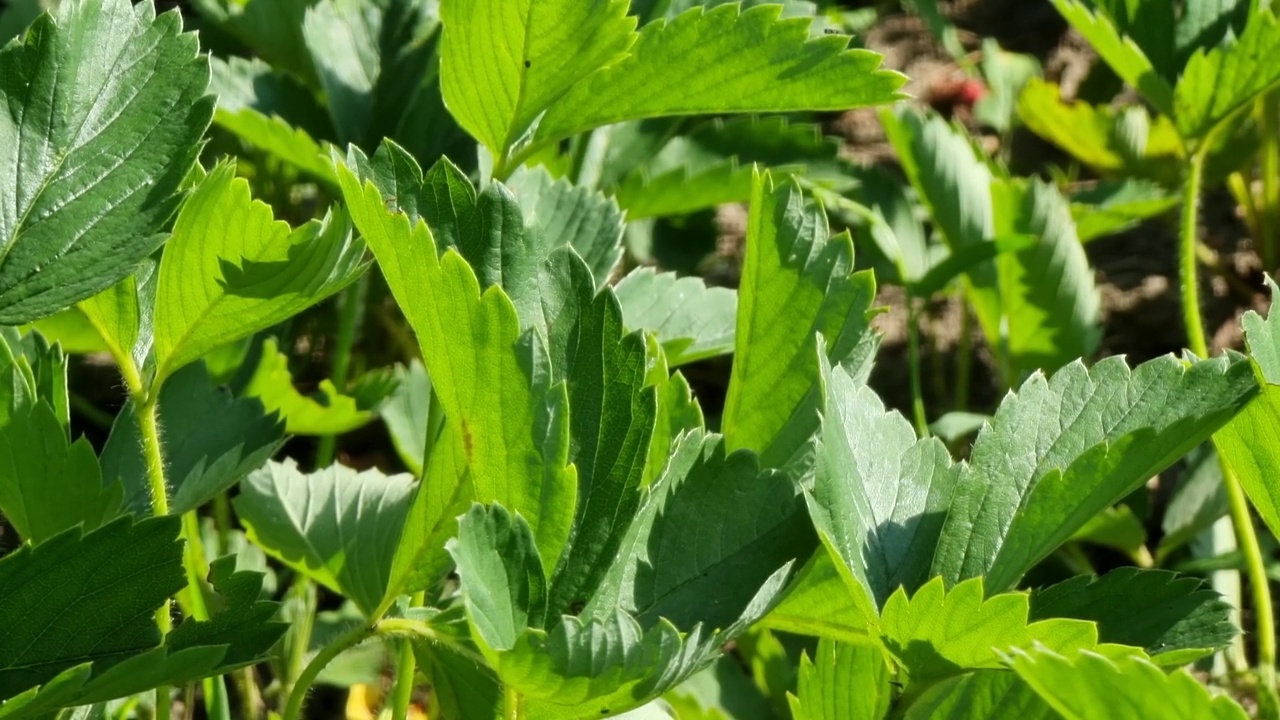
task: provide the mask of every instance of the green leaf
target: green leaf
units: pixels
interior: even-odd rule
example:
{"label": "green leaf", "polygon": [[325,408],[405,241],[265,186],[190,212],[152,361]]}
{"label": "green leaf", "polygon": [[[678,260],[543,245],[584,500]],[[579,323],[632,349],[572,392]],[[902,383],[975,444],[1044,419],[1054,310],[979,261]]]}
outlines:
{"label": "green leaf", "polygon": [[56,20],[46,14],[36,21],[22,42],[0,48],[0,102],[10,109],[0,121],[0,173],[5,201],[0,204],[0,324],[20,324],[60,311],[118,282],[163,242],[162,230],[178,204],[177,191],[194,162],[213,110],[212,98],[204,96],[210,78],[205,60],[198,59],[195,35],[181,33],[180,15],[171,12],[156,18],[150,4],[136,8],[127,0],[69,0],[61,3]]}
{"label": "green leaf", "polygon": [[31,411],[42,402],[48,406],[63,436],[70,424],[70,414],[67,381],[67,359],[57,345],[50,346],[47,340],[37,332],[28,332],[22,336],[16,329],[0,327],[0,430],[16,422],[15,418]]}
{"label": "green leaf", "polygon": [[256,398],[261,401],[266,412],[276,414],[286,422],[286,433],[304,435],[338,435],[361,427],[373,419],[374,413],[360,407],[356,399],[340,393],[329,379],[322,380],[316,395],[304,395],[298,391],[288,367],[288,356],[280,352],[275,338],[267,338],[263,341],[259,364],[241,391],[243,396]]}
{"label": "green leaf", "polygon": [[[202,363],[196,363],[176,373],[160,392],[158,410],[165,460],[171,513],[179,514],[199,507],[238,482],[267,461],[284,442],[284,426],[274,415],[268,415],[258,400],[233,398],[226,388],[213,386]],[[124,507],[127,511],[148,514],[152,501],[132,400],[121,410],[101,455],[102,476],[107,481],[122,480],[125,488]]]}
{"label": "green leaf", "polygon": [[838,159],[839,143],[823,135],[820,128],[811,124],[793,123],[782,117],[746,116],[727,120],[715,118],[671,138],[623,178],[616,191],[618,201],[630,220],[656,216],[686,214],[730,202],[745,201],[750,198],[755,166],[766,168],[777,177],[800,175],[815,181],[846,182]]}
{"label": "green leaf", "polygon": [[[1184,472],[1163,514],[1161,529],[1163,533],[1156,555],[1157,562],[1162,562],[1174,551],[1190,542],[1198,535],[1229,513],[1229,504],[1222,478],[1221,464],[1212,444],[1205,444],[1187,454]],[[1234,420],[1214,438],[1219,442],[1236,421]],[[1248,406],[1241,415],[1250,412]]]}
{"label": "green leaf", "polygon": [[983,125],[994,129],[1003,134],[1012,130],[1017,118],[1017,104],[1023,88],[1030,82],[1037,80],[1043,76],[1043,69],[1038,59],[1033,55],[1005,51],[996,39],[988,37],[982,40],[982,74],[987,86],[987,92],[973,105],[974,118]]}
{"label": "green leaf", "polygon": [[462,594],[475,637],[490,655],[513,649],[527,628],[542,627],[546,614],[547,581],[531,529],[519,514],[513,516],[498,504],[487,508],[477,504],[459,519],[459,535],[446,546],[456,562]]}
{"label": "green leaf", "polygon": [[926,273],[917,280],[908,284],[913,295],[919,298],[929,298],[942,291],[958,277],[979,265],[992,260],[1004,253],[1016,252],[1038,245],[1039,239],[1033,235],[1014,234],[993,238],[991,242],[977,243],[964,246],[933,263]]}
{"label": "green leaf", "polygon": [[[810,18],[780,18],[781,6],[765,5],[743,10],[738,5],[724,5],[711,9],[695,8],[667,22],[652,22],[638,32],[628,55],[575,83],[547,112],[536,127],[538,141],[551,142],[593,128],[629,120],[666,116],[747,112],[785,112],[801,110],[841,110],[891,102],[902,97],[898,91],[905,79],[899,73],[878,69],[883,58],[869,51],[848,48],[848,37],[835,35],[810,38]],[[564,32],[582,31],[567,25]]]}
{"label": "green leaf", "polygon": [[1103,13],[1090,8],[1090,4],[1082,0],[1051,0],[1060,13],[1089,43],[1098,54],[1121,79],[1140,92],[1163,115],[1174,116],[1174,90],[1164,78],[1159,75],[1153,63],[1133,39],[1123,36],[1112,20]]}
{"label": "green leaf", "polygon": [[46,716],[60,708],[96,703],[140,693],[162,685],[181,685],[259,661],[283,633],[284,625],[268,622],[276,604],[258,601],[260,576],[229,573],[230,563],[215,563],[213,579],[223,607],[209,623],[186,621],[161,643],[154,621],[155,611],[184,585],[178,518],[153,518],[136,523],[125,517],[85,536],[70,530],[36,547],[24,547],[0,561],[0,615],[6,622],[0,633],[0,696],[7,699],[0,707],[0,719],[13,720]]}
{"label": "green leaf", "polygon": [[0,45],[6,44],[15,37],[25,32],[26,28],[38,17],[54,5],[53,0],[15,0],[8,3],[4,9],[0,11]]}
{"label": "green leaf", "polygon": [[1001,652],[1014,648],[1043,647],[1062,652],[1094,648],[1098,642],[1098,630],[1092,622],[1059,618],[1035,621],[1029,620],[1029,596],[1025,593],[1015,592],[986,597],[982,578],[969,579],[946,591],[942,577],[936,577],[910,596],[901,588],[885,603],[880,625],[883,642],[900,664],[899,679],[909,684],[927,684],[974,669],[994,669],[1002,666]]}
{"label": "green leaf", "polygon": [[194,0],[193,4],[200,13],[252,49],[256,55],[270,63],[308,82],[314,81],[315,71],[303,35],[303,22],[307,9],[317,0]]}
{"label": "green leaf", "polygon": [[427,448],[428,436],[429,411],[432,400],[431,383],[421,362],[414,360],[406,366],[396,366],[395,374],[398,381],[396,389],[381,408],[379,413],[385,424],[398,456],[412,474],[419,477],[423,474]]}
{"label": "green leaf", "polygon": [[786,632],[831,639],[843,642],[852,642],[867,635],[867,629],[875,618],[876,614],[864,597],[856,597],[826,550],[814,554],[797,575],[786,596],[762,621],[762,626]]}
{"label": "green leaf", "polygon": [[1239,34],[1254,7],[1258,5],[1250,0],[1206,0],[1202,2],[1189,3],[1184,6],[1176,27],[1176,45],[1178,57],[1177,67],[1185,67],[1191,56],[1199,49],[1217,47],[1229,33]]}
{"label": "green leaf", "polygon": [[810,407],[819,375],[818,359],[813,352],[817,333],[829,339],[828,361],[845,367],[857,377],[866,377],[878,340],[869,329],[876,286],[870,271],[854,272],[853,244],[847,232],[830,238],[826,218],[822,211],[807,201],[794,181],[776,188],[768,174],[757,175],[748,221],[746,251],[739,293],[735,359],[722,421],[728,449],[748,448],[760,454],[765,466],[780,467],[801,449],[818,426],[817,408]]}
{"label": "green leaf", "polygon": [[28,408],[19,409],[6,425],[0,426],[0,511],[24,541],[38,544],[66,530],[77,527],[89,532],[116,517],[119,511],[123,492],[120,482],[103,483],[97,458],[89,441],[83,438],[71,444],[66,430],[49,404],[41,399]]}
{"label": "green leaf", "polygon": [[[468,472],[478,501],[499,503],[522,515],[535,533],[544,566],[553,566],[569,536],[577,492],[575,471],[568,462],[569,428],[563,412],[568,396],[563,387],[546,388],[533,369],[544,360],[539,348],[523,338],[515,306],[501,288],[491,286],[484,290],[471,267],[455,248],[440,255],[432,232],[422,220],[411,221],[398,207],[407,207],[417,216],[416,187],[407,186],[394,211],[372,180],[361,181],[345,164],[338,171],[343,193],[355,223],[376,256],[394,296],[420,341],[427,370],[432,377],[449,432],[435,450],[445,447],[456,468]],[[375,166],[366,168],[382,182],[397,182],[396,176]]]}
{"label": "green leaf", "polygon": [[1117,184],[1101,184],[1089,192],[1075,193],[1071,196],[1072,210],[1080,242],[1087,243],[1098,238],[1115,234],[1138,227],[1144,221],[1163,215],[1178,205],[1179,199],[1176,195],[1153,183],[1139,180],[1127,180]]}
{"label": "green leaf", "polygon": [[687,381],[680,372],[670,373],[665,356],[655,335],[649,333],[646,337],[647,359],[649,366],[647,382],[656,388],[657,404],[658,411],[656,416],[642,484],[647,487],[652,485],[664,470],[676,441],[684,432],[705,428],[706,424],[702,410]]}
{"label": "green leaf", "polygon": [[1232,609],[1218,594],[1199,579],[1161,570],[1120,568],[1100,577],[1081,576],[1031,593],[1031,619],[1063,617],[1093,621],[1097,624],[1099,636],[1105,642],[1141,647],[1158,662],[1165,665],[1184,664],[1228,645],[1238,632],[1231,619]]}
{"label": "green leaf", "polygon": [[1257,392],[1248,364],[1236,355],[1187,365],[1169,356],[1129,369],[1121,358],[1107,358],[1088,370],[1079,362],[1067,366],[1048,379],[1037,373],[1002,403],[990,424],[977,437],[947,516],[932,570],[952,580],[985,575],[990,592],[1011,587],[1030,567],[1066,539],[1096,513],[1120,500],[1145,480],[1171,464],[1228,421]]}
{"label": "green leaf", "polygon": [[151,349],[153,334],[152,318],[154,308],[155,274],[156,264],[151,258],[141,262],[134,274],[89,299],[82,301],[77,307],[96,331],[119,367],[131,392],[142,390],[141,368],[146,367],[146,361]]}
{"label": "green leaf", "polygon": [[536,118],[583,78],[623,58],[634,41],[635,19],[627,17],[627,0],[594,0],[585,3],[566,0],[476,1],[444,0],[440,11],[446,28],[441,49],[441,77],[445,104],[461,125],[499,158],[526,132]]}
{"label": "green leaf", "polygon": [[[1272,310],[1265,319],[1250,310],[1242,319],[1246,341],[1262,382],[1262,392],[1247,405],[1242,411],[1213,437],[1219,453],[1237,477],[1252,503],[1273,534],[1280,536],[1280,483],[1275,482],[1280,468],[1280,312]],[[1267,279],[1273,298],[1280,296],[1280,289],[1272,279]]]}
{"label": "green leaf", "polygon": [[753,683],[736,658],[723,656],[711,666],[696,673],[672,690],[663,695],[662,700],[675,712],[674,717],[680,720],[773,720],[775,716],[770,709],[767,700]]}
{"label": "green leaf", "polygon": [[816,545],[799,492],[784,474],[761,469],[754,455],[744,450],[729,454],[721,437],[696,431],[679,441],[665,472],[647,496],[611,570],[582,613],[587,616],[604,617],[617,608],[634,615],[645,627],[653,627],[660,617],[683,629],[701,623],[713,630],[732,628],[759,602],[758,592],[777,576],[788,576],[792,562],[809,556]]}
{"label": "green leaf", "polygon": [[1017,718],[1021,720],[1060,720],[1059,716],[1016,674],[1003,670],[982,670],[952,677],[933,685],[908,707],[903,720],[994,720],[1000,718]]}
{"label": "green leaf", "polygon": [[626,328],[656,333],[668,362],[672,367],[726,354],[733,352],[737,305],[737,291],[725,288],[709,287],[699,277],[678,277],[676,273],[659,273],[654,268],[641,267],[631,272],[614,287]]}
{"label": "green leaf", "polygon": [[543,168],[519,168],[506,183],[519,202],[525,218],[527,242],[553,250],[563,244],[573,247],[590,269],[597,286],[603,287],[609,280],[622,255],[623,214],[614,200],[586,188],[575,186],[562,179],[555,179]]}
{"label": "green leaf", "polygon": [[415,490],[415,481],[408,475],[387,476],[375,470],[358,472],[337,464],[310,474],[303,474],[291,458],[283,463],[272,462],[249,476],[234,503],[238,517],[245,523],[250,539],[272,556],[323,585],[353,600],[367,617],[373,617],[389,593],[394,598],[398,589],[391,586],[392,562]]}
{"label": "green leaf", "polygon": [[1243,32],[1234,43],[1196,52],[1191,56],[1177,85],[1173,112],[1180,132],[1188,139],[1203,141],[1207,135],[1242,108],[1280,81],[1280,68],[1267,60],[1280,51],[1280,25],[1270,10],[1261,10],[1252,14]]}
{"label": "green leaf", "polygon": [[888,713],[893,695],[891,684],[891,668],[882,646],[876,641],[864,638],[853,642],[837,642],[825,639],[819,643],[813,660],[806,654],[801,658],[797,693],[788,697],[793,720],[882,720]]}
{"label": "green leaf", "polygon": [[1049,649],[1017,650],[1010,659],[1011,668],[1066,720],[1087,720],[1104,717],[1120,720],[1136,720],[1157,717],[1173,720],[1245,720],[1248,716],[1241,707],[1227,696],[1211,697],[1207,688],[1184,669],[1167,675],[1157,666],[1139,655],[1110,658],[1095,653],[1083,652],[1066,657]]}
{"label": "green leaf", "polygon": [[176,370],[224,344],[269,327],[334,294],[364,272],[364,243],[354,238],[344,214],[337,212],[293,230],[284,222],[274,221],[270,207],[251,198],[248,182],[235,177],[235,164],[223,164],[214,169],[199,185],[182,209],[160,264],[156,294],[154,350],[157,366],[154,384],[159,385]]}

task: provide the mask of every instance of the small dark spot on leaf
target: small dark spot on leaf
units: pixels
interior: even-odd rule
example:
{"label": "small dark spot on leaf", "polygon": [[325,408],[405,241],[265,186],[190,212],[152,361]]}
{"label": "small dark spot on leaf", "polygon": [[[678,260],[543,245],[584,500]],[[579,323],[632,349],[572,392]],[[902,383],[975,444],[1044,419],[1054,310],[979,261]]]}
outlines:
{"label": "small dark spot on leaf", "polygon": [[576,600],[569,606],[569,612],[575,617],[580,615],[585,606],[585,601],[581,600]]}
{"label": "small dark spot on leaf", "polygon": [[525,59],[524,63],[524,67],[527,69],[531,67],[531,61]]}
{"label": "small dark spot on leaf", "polygon": [[473,439],[468,424],[464,418],[461,423],[461,432],[464,445],[464,451],[468,461],[473,460]]}

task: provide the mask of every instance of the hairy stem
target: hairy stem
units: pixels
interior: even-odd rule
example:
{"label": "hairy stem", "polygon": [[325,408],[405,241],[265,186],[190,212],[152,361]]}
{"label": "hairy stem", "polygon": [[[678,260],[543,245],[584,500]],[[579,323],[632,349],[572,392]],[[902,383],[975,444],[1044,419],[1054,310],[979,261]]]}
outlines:
{"label": "hairy stem", "polygon": [[289,693],[282,720],[299,720],[306,695],[322,670],[342,652],[357,645],[373,636],[375,629],[373,623],[365,623],[352,628],[321,649],[300,674]]}
{"label": "hairy stem", "polygon": [[[1275,697],[1275,673],[1276,651],[1275,626],[1268,579],[1247,499],[1237,478],[1219,453],[1224,485],[1229,502],[1231,520],[1245,563],[1245,573],[1249,580],[1253,595],[1258,653],[1258,672],[1262,702]],[[1182,307],[1189,348],[1197,356],[1207,359],[1209,352],[1201,312],[1197,274],[1197,245],[1198,211],[1207,142],[1193,154],[1184,187],[1183,204],[1180,229],[1180,262]]]}
{"label": "hairy stem", "polygon": [[[153,515],[157,517],[168,515],[169,510],[163,458],[159,433],[156,394],[152,393],[150,397],[144,398],[134,394],[134,413],[140,436],[152,504]],[[167,720],[171,717],[170,686],[163,685],[156,688],[156,719]],[[162,640],[172,628],[170,600],[166,599],[156,613],[156,625]]]}

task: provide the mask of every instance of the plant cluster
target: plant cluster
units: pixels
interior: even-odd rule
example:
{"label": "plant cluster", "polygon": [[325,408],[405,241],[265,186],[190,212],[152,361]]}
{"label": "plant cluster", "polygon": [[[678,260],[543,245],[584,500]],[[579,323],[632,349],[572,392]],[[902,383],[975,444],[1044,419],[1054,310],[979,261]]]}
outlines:
{"label": "plant cluster", "polygon": [[[1258,3],[1053,2],[1143,103],[1124,108],[1066,103],[1029,62],[993,47],[976,68],[992,89],[977,115],[1000,134],[1022,125],[1061,145],[1104,181],[1081,193],[1067,178],[1020,178],[939,113],[897,108],[906,79],[850,40],[860,15],[797,0],[199,0],[159,14],[150,0],[19,0],[0,16],[0,278],[0,599],[0,718],[329,717],[319,686],[347,688],[348,714],[479,720],[626,718],[1245,718],[1243,705],[1199,681],[1191,669],[1240,643],[1236,604],[1175,561],[1223,515],[1233,521],[1257,619],[1254,683],[1260,714],[1276,713],[1275,642],[1263,546],[1253,516],[1280,534],[1280,311],[1243,317],[1248,352],[1208,353],[1198,297],[1198,204],[1205,184],[1229,183],[1271,268],[1280,256],[1280,69],[1280,25]],[[1084,245],[1179,205],[1188,352],[1134,364],[1097,354],[1102,309]],[[922,387],[919,311],[929,298],[959,297],[1007,393],[989,415],[974,411],[963,366],[949,412],[930,411]],[[912,407],[904,417],[868,384],[881,347],[877,283],[901,288],[906,305]],[[822,131],[820,114],[874,106],[906,179],[852,163]],[[717,207],[746,204],[739,279],[729,289],[681,252],[707,233]],[[1188,469],[1154,556],[1133,507],[1150,479],[1178,465]],[[91,388],[92,357],[110,357],[117,403]],[[959,55],[959,38],[932,2],[916,8]],[[1086,546],[1119,549],[1131,562],[1099,574]],[[725,368],[724,397],[703,397],[696,372]]]}

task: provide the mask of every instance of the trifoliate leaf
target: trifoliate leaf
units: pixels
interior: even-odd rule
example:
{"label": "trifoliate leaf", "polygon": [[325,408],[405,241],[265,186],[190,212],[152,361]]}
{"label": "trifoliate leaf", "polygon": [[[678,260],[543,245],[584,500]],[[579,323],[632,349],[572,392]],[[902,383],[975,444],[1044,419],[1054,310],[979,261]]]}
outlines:
{"label": "trifoliate leaf", "polygon": [[389,593],[396,594],[390,586],[393,559],[416,488],[411,475],[387,476],[373,469],[358,473],[338,464],[310,474],[301,473],[292,459],[281,463],[272,462],[248,476],[234,502],[237,514],[247,527],[250,539],[272,556],[352,601],[371,618]]}
{"label": "trifoliate leaf", "polygon": [[1177,720],[1245,720],[1248,716],[1242,708],[1227,696],[1211,697],[1208,689],[1185,670],[1178,670],[1168,676],[1155,664],[1139,656],[1106,657],[1092,652],[1082,652],[1066,656],[1048,649],[1017,650],[1011,655],[1009,663],[1013,670],[1065,720],[1090,720],[1101,717],[1123,720],[1144,720],[1155,717]]}
{"label": "trifoliate leaf", "polygon": [[364,272],[364,244],[353,236],[344,213],[331,213],[323,222],[312,221],[295,230],[273,218],[270,206],[252,199],[247,181],[235,177],[235,164],[223,164],[213,170],[198,186],[183,208],[160,263],[155,310],[156,385],[161,383],[175,371],[221,345],[265,329],[334,294]]}
{"label": "trifoliate leaf", "polygon": [[[413,220],[398,208],[407,206],[417,219],[416,187],[404,186],[406,198],[387,198],[371,180],[362,180],[345,164],[339,168],[340,183],[355,223],[375,254],[393,294],[421,342],[424,363],[433,380],[449,431],[432,452],[443,451],[444,441],[455,468],[468,472],[478,501],[499,503],[524,517],[535,533],[544,565],[554,566],[570,532],[577,493],[575,471],[569,463],[569,427],[563,412],[568,399],[564,387],[549,388],[533,372],[545,360],[542,349],[521,338],[520,320],[511,299],[498,287],[483,288],[474,270],[455,248],[440,254],[431,230],[420,220]],[[362,163],[356,155],[352,162],[381,182],[397,182],[397,175]],[[410,177],[417,165],[401,153],[410,164]],[[394,194],[400,187],[392,184],[387,190]]]}
{"label": "trifoliate leaf", "polygon": [[49,403],[42,400],[20,410],[0,428],[0,511],[24,541],[38,544],[75,526],[89,532],[116,517],[119,512],[123,491],[119,481],[104,485],[97,458],[90,443],[84,437],[72,444]]}
{"label": "trifoliate leaf", "polygon": [[903,720],[994,720],[1000,718],[1017,718],[1021,720],[1059,720],[1057,713],[1015,674],[1003,669],[999,670],[982,670],[952,677],[938,683],[929,688],[907,708]]}
{"label": "trifoliate leaf", "polygon": [[614,291],[622,308],[624,324],[630,329],[654,332],[660,341],[668,363],[673,367],[733,352],[737,307],[737,292],[728,288],[708,287],[702,279],[694,276],[678,277],[676,273],[660,273],[652,268],[642,267],[631,272],[615,286]]}
{"label": "trifoliate leaf", "polygon": [[[837,34],[810,38],[810,18],[780,18],[781,7],[771,4],[743,10],[735,4],[708,9],[695,8],[667,22],[652,22],[639,31],[625,58],[608,65],[579,81],[551,106],[536,128],[538,141],[549,142],[593,128],[629,120],[666,116],[744,112],[785,112],[797,110],[843,110],[895,101],[905,80],[899,73],[879,69],[882,57],[869,51],[848,48],[848,38]],[[582,32],[579,28],[566,27],[564,32]]]}
{"label": "trifoliate leaf", "polygon": [[340,393],[330,380],[323,380],[316,395],[304,395],[296,388],[288,366],[288,356],[279,351],[278,344],[274,338],[268,338],[263,341],[258,365],[241,391],[244,396],[256,398],[261,401],[266,411],[277,415],[286,422],[286,433],[304,435],[338,435],[358,428],[373,420],[374,412],[360,407],[356,399]]}
{"label": "trifoliate leaf", "polygon": [[1091,8],[1090,3],[1080,0],[1051,0],[1060,13],[1089,43],[1098,54],[1119,77],[1142,94],[1162,115],[1174,115],[1174,90],[1166,80],[1158,74],[1153,63],[1133,39],[1123,36],[1112,20],[1102,12]]}
{"label": "trifoliate leaf", "polygon": [[1094,648],[1098,643],[1098,630],[1092,622],[1061,618],[1031,622],[1029,618],[1029,596],[1019,592],[994,595],[986,599],[982,578],[973,578],[946,590],[942,578],[934,578],[912,596],[900,589],[885,603],[879,627],[883,641],[900,665],[899,679],[909,683],[928,684],[972,669],[992,669],[1001,667],[1001,653],[1014,648],[1046,647],[1061,652]]}
{"label": "trifoliate leaf", "polygon": [[175,12],[156,17],[150,3],[135,8],[129,0],[69,0],[61,4],[55,19],[47,14],[36,20],[22,43],[8,44],[0,52],[0,103],[10,108],[0,121],[0,249],[0,324],[19,324],[55,313],[118,282],[162,243],[164,226],[178,205],[177,191],[194,162],[214,108],[212,98],[204,96],[210,76],[193,34],[181,34],[181,17]]}
{"label": "trifoliate leaf", "polygon": [[1031,619],[1065,617],[1097,622],[1100,639],[1105,642],[1140,647],[1157,661],[1167,665],[1184,664],[1228,645],[1238,632],[1231,619],[1232,609],[1221,597],[1201,580],[1166,571],[1121,568],[1096,578],[1082,576],[1033,592],[1031,596]]}
{"label": "trifoliate leaf", "polygon": [[745,259],[739,291],[735,360],[722,419],[728,449],[747,448],[761,454],[763,465],[779,468],[801,449],[818,426],[817,407],[811,407],[819,374],[818,359],[813,352],[818,333],[829,339],[827,359],[864,379],[879,340],[869,328],[876,286],[870,271],[854,272],[853,244],[847,233],[831,237],[824,212],[807,201],[794,181],[776,187],[767,173],[756,178],[748,222]]}
{"label": "trifoliate leaf", "polygon": [[1179,131],[1190,140],[1203,140],[1211,131],[1280,81],[1280,68],[1267,60],[1280,51],[1280,25],[1270,10],[1261,10],[1252,14],[1243,32],[1234,43],[1200,50],[1191,56],[1177,85],[1173,111]]}
{"label": "trifoliate leaf", "polygon": [[817,546],[798,491],[788,477],[775,471],[762,470],[753,454],[744,450],[729,454],[721,437],[694,431],[678,444],[665,472],[647,496],[609,574],[583,612],[600,618],[619,608],[635,616],[645,627],[652,627],[661,617],[684,629],[703,623],[710,630],[724,630],[736,624],[759,599],[758,592],[780,571],[787,575],[792,562],[808,557]]}
{"label": "trifoliate leaf", "polygon": [[[268,415],[258,400],[233,398],[226,388],[213,386],[202,363],[196,363],[177,372],[160,392],[158,410],[170,502],[170,512],[176,514],[196,509],[264,464],[284,442],[284,426],[275,415]],[[102,476],[108,482],[122,480],[125,488],[124,509],[148,515],[151,505],[148,477],[132,401],[121,410],[101,455]]]}
{"label": "trifoliate leaf", "polygon": [[[1242,411],[1213,437],[1218,451],[1239,480],[1253,505],[1273,533],[1280,533],[1280,486],[1274,481],[1280,471],[1280,311],[1273,308],[1265,319],[1251,310],[1241,319],[1251,356],[1263,381],[1262,390]],[[1280,288],[1268,277],[1273,299],[1280,296]]]}
{"label": "trifoliate leaf", "polygon": [[864,638],[851,642],[840,642],[824,639],[819,643],[813,660],[806,654],[801,658],[797,693],[788,697],[794,720],[879,720],[887,715],[893,695],[891,684],[891,668],[883,647],[873,639]]}

